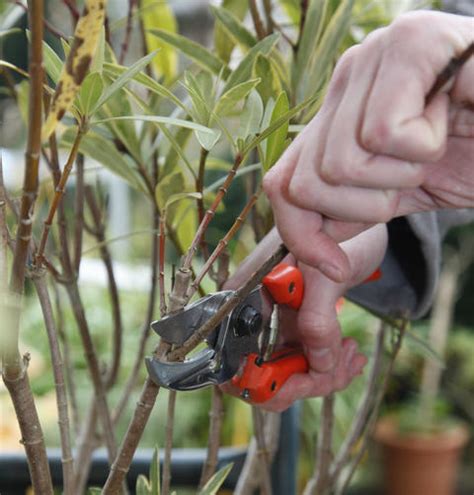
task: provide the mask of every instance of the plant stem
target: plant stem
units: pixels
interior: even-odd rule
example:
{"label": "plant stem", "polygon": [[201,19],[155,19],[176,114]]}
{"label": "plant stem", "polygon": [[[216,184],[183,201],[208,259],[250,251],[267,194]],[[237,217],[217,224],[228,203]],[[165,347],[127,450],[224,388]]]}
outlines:
{"label": "plant stem", "polygon": [[74,215],[75,221],[74,240],[73,267],[76,274],[80,273],[79,272],[82,255],[82,251],[84,224],[83,226],[84,218],[84,155],[79,153],[76,160],[76,182]]}
{"label": "plant stem", "polygon": [[216,260],[227,246],[229,241],[233,238],[242,225],[255,204],[262,189],[260,189],[254,194],[253,194],[236,219],[234,223],[225,236],[221,239],[211,255],[209,256],[201,270],[191,285],[186,295],[188,301],[193,295],[211,266]]}
{"label": "plant stem", "polygon": [[69,156],[63,171],[59,182],[56,188],[54,197],[47,217],[44,222],[44,226],[38,250],[36,254],[36,261],[38,266],[41,265],[50,228],[59,204],[64,194],[67,181],[71,171],[79,149],[79,147],[84,131],[81,125],[79,125],[77,130],[73,145],[70,151]]}
{"label": "plant stem", "polygon": [[40,276],[33,279],[42,310],[49,343],[55,383],[59,429],[61,442],[62,456],[63,490],[65,495],[74,495],[74,468],[71,445],[71,440],[68,407],[67,392],[64,377],[64,370],[61,353],[57,336],[57,331],[51,302],[44,276]]}
{"label": "plant stem", "polygon": [[132,29],[133,19],[133,13],[137,3],[137,0],[128,0],[128,7],[127,20],[124,39],[121,46],[121,50],[119,58],[119,65],[123,65],[130,43]]}
{"label": "plant stem", "polygon": [[28,0],[28,17],[31,35],[29,50],[29,69],[30,81],[29,104],[29,115],[24,179],[16,241],[14,247],[12,270],[10,281],[10,292],[7,297],[7,301],[2,301],[6,313],[3,318],[6,345],[2,353],[2,376],[13,403],[20,428],[29,466],[31,482],[35,493],[48,495],[53,493],[52,483],[42,431],[27,374],[29,355],[21,357],[18,349],[21,305],[32,230],[33,213],[38,187],[38,172],[41,149],[42,101],[42,87],[44,75],[42,50],[43,34],[43,19],[44,5],[42,0]]}
{"label": "plant stem", "polygon": [[264,39],[266,35],[265,29],[261,20],[257,5],[256,0],[249,0],[249,6],[251,15],[257,36],[258,40]]}
{"label": "plant stem", "polygon": [[220,444],[220,435],[224,410],[223,397],[223,393],[217,385],[212,388],[212,402],[209,414],[210,421],[208,439],[206,460],[203,466],[199,486],[200,490],[215,473],[218,463],[218,456]]}
{"label": "plant stem", "polygon": [[254,428],[254,434],[257,445],[257,461],[261,470],[260,483],[262,495],[272,495],[272,487],[270,475],[270,456],[267,448],[264,429],[264,412],[259,409],[255,406],[252,406],[252,413]]}
{"label": "plant stem", "polygon": [[167,421],[166,428],[164,458],[162,476],[162,495],[169,495],[171,482],[171,457],[173,442],[174,421],[177,392],[174,390],[169,390],[168,399]]}
{"label": "plant stem", "polygon": [[335,397],[333,393],[323,398],[322,414],[321,419],[321,426],[318,435],[318,439],[316,455],[316,468],[313,477],[307,485],[304,491],[304,495],[321,495],[326,494],[330,486],[329,470],[332,460],[332,444],[334,413],[334,403]]}
{"label": "plant stem", "polygon": [[344,441],[339,450],[331,468],[330,474],[331,478],[331,486],[336,486],[340,474],[360,439],[366,427],[376,393],[376,389],[382,368],[386,327],[385,322],[380,322],[375,344],[373,355],[374,356],[372,366],[363,397],[361,399],[355,416],[355,420],[351,423],[351,427],[349,431],[346,435]]}

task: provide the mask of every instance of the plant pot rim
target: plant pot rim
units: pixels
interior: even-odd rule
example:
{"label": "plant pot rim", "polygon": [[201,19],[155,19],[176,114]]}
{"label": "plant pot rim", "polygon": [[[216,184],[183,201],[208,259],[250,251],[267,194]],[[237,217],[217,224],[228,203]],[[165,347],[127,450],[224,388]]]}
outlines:
{"label": "plant pot rim", "polygon": [[441,431],[433,433],[417,432],[400,432],[398,429],[398,421],[396,415],[391,415],[380,419],[377,423],[374,434],[375,440],[383,445],[410,450],[420,450],[443,451],[460,449],[468,442],[470,435],[469,429],[462,423],[458,422],[447,428]]}

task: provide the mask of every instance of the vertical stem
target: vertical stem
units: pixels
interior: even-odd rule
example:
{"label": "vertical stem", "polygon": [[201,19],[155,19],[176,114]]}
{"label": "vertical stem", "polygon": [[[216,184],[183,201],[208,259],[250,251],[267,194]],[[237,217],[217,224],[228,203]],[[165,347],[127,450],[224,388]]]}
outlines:
{"label": "vertical stem", "polygon": [[334,393],[323,398],[322,416],[317,448],[316,459],[317,464],[313,482],[309,486],[309,490],[304,493],[322,495],[326,493],[329,487],[328,483],[329,479],[329,470],[332,459],[332,440],[334,413]]}
{"label": "vertical stem", "polygon": [[167,419],[164,457],[162,477],[162,495],[169,495],[171,483],[171,457],[173,442],[174,421],[177,392],[174,390],[169,390],[168,399]]}
{"label": "vertical stem", "polygon": [[28,16],[31,35],[31,41],[29,47],[29,68],[30,80],[28,132],[25,159],[25,170],[18,228],[14,250],[8,302],[0,301],[6,306],[3,321],[6,343],[2,354],[2,373],[4,382],[10,394],[19,424],[28,461],[31,480],[35,492],[47,495],[53,493],[52,483],[42,431],[27,374],[28,356],[21,358],[18,347],[21,305],[32,229],[34,204],[36,199],[38,186],[38,171],[41,148],[42,101],[44,72],[42,54],[44,5],[42,0],[28,0]]}
{"label": "vertical stem", "polygon": [[254,434],[257,445],[258,462],[260,466],[261,474],[260,483],[262,495],[272,495],[272,490],[270,472],[269,452],[267,448],[264,429],[264,423],[263,412],[255,406],[252,406],[252,413],[254,428]]}
{"label": "vertical stem", "polygon": [[[443,356],[445,350],[447,337],[451,324],[457,291],[457,284],[461,267],[458,257],[454,255],[446,264],[441,273],[438,288],[431,317],[429,334],[430,346],[437,354]],[[427,426],[432,425],[434,418],[434,404],[439,391],[439,385],[443,368],[437,362],[426,357],[424,363],[420,393],[420,417]]]}
{"label": "vertical stem", "polygon": [[74,495],[74,469],[71,445],[67,393],[64,377],[64,370],[61,353],[57,336],[57,331],[51,302],[44,276],[34,278],[34,283],[38,296],[42,310],[49,343],[55,383],[59,428],[61,443],[62,456],[63,488],[65,495]]}
{"label": "vertical stem", "polygon": [[218,455],[220,443],[220,436],[223,414],[224,414],[223,393],[219,387],[214,386],[212,390],[212,404],[209,413],[210,420],[207,450],[207,457],[202,470],[199,486],[201,489],[213,475],[215,473],[218,463]]}
{"label": "vertical stem", "polygon": [[74,219],[75,217],[74,242],[73,265],[75,275],[79,273],[80,265],[82,254],[82,245],[84,225],[83,226],[84,218],[84,154],[78,154],[76,161],[76,191],[75,196]]}
{"label": "vertical stem", "polygon": [[128,6],[127,21],[126,25],[124,38],[121,46],[121,50],[119,58],[119,64],[123,65],[129,47],[132,29],[133,19],[133,15],[134,9],[137,3],[137,0],[128,0]]}
{"label": "vertical stem", "polygon": [[59,203],[64,195],[66,183],[71,171],[78,152],[80,143],[84,132],[81,126],[78,126],[74,142],[69,154],[69,156],[58,184],[57,183],[55,194],[47,217],[44,223],[44,227],[40,241],[40,243],[36,257],[38,264],[41,264],[49,232],[53,219],[58,207]]}
{"label": "vertical stem", "polygon": [[251,15],[257,36],[258,40],[265,38],[266,34],[265,29],[261,20],[257,5],[256,0],[249,0],[249,6]]}

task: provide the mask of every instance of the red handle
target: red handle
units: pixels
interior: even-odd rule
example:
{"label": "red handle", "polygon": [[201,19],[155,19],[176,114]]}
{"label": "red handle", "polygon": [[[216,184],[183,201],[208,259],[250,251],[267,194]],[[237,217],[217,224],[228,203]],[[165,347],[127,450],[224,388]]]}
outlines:
{"label": "red handle", "polygon": [[291,348],[284,348],[274,353],[271,359],[263,362],[257,353],[248,354],[246,363],[242,370],[241,374],[235,375],[232,379],[232,384],[239,389],[239,395],[246,400],[253,403],[263,403],[275,396],[290,376],[296,373],[306,373],[309,368],[308,362],[302,351]]}
{"label": "red handle", "polygon": [[274,300],[278,304],[283,304],[297,310],[302,304],[304,292],[304,285],[302,273],[297,267],[284,263],[280,263],[268,274],[263,278],[262,282],[269,292]]}

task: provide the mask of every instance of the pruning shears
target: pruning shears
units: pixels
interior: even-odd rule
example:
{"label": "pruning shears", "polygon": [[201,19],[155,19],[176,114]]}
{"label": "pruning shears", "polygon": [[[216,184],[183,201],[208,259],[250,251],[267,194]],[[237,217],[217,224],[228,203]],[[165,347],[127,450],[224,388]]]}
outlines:
{"label": "pruning shears", "polygon": [[[183,361],[177,362],[166,362],[153,357],[146,358],[146,364],[150,378],[159,386],[175,390],[195,390],[212,384],[217,385],[231,381],[233,388],[244,399],[252,403],[263,403],[272,398],[293,374],[307,372],[309,367],[302,350],[294,347],[284,347],[274,351],[277,338],[278,305],[285,305],[297,311],[302,304],[304,290],[303,276],[298,268],[281,262],[263,280],[231,313],[227,315],[206,340],[206,347]],[[228,290],[208,295],[185,307],[183,311],[163,318],[151,324],[152,329],[166,342],[180,346],[207,320],[215,314],[233,292]]]}

